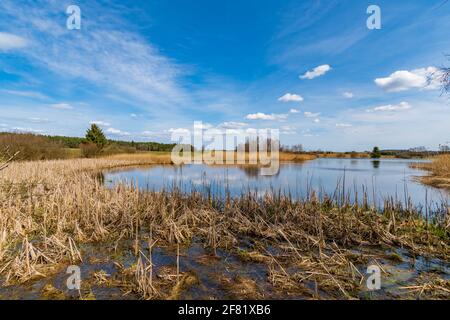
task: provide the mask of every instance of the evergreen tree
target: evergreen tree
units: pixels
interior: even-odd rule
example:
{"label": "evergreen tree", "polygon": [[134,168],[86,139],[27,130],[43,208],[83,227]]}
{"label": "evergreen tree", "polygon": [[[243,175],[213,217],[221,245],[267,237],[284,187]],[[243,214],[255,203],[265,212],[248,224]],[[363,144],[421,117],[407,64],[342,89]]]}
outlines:
{"label": "evergreen tree", "polygon": [[90,129],[87,130],[86,135],[86,140],[89,142],[96,144],[100,149],[104,147],[107,143],[107,140],[102,130],[96,124],[92,124]]}

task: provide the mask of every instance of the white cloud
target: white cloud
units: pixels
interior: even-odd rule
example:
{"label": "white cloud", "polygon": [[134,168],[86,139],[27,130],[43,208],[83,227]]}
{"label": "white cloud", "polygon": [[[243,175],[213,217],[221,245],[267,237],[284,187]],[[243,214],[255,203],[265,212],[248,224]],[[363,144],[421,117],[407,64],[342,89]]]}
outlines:
{"label": "white cloud", "polygon": [[4,50],[5,51],[23,48],[27,46],[27,40],[19,36],[17,36],[13,34],[2,32],[0,32],[0,51]]}
{"label": "white cloud", "polygon": [[286,114],[267,114],[259,112],[258,113],[246,115],[246,119],[251,120],[284,120],[288,117],[287,116]]}
{"label": "white cloud", "polygon": [[295,135],[296,133],[295,128],[294,128],[290,126],[282,126],[280,131],[281,134],[288,135]]}
{"label": "white cloud", "polygon": [[289,112],[293,114],[296,114],[301,112],[297,109],[290,109],[290,111]]}
{"label": "white cloud", "polygon": [[367,110],[367,112],[392,112],[408,110],[412,108],[410,104],[407,102],[403,102],[394,105],[392,104],[380,106],[370,109]]}
{"label": "white cloud", "polygon": [[317,118],[315,119],[314,120],[315,123],[320,123],[320,119]]}
{"label": "white cloud", "polygon": [[150,131],[142,131],[140,135],[144,137],[148,137],[158,135],[158,133]]}
{"label": "white cloud", "polygon": [[92,125],[93,124],[100,126],[110,126],[110,123],[102,121],[91,121],[88,123]]}
{"label": "white cloud", "polygon": [[207,130],[213,128],[213,126],[211,124],[207,123],[199,122],[195,122],[194,125],[194,130]]}
{"label": "white cloud", "polygon": [[170,128],[168,131],[169,133],[177,135],[190,135],[191,133],[191,131],[187,129],[183,128]]}
{"label": "white cloud", "polygon": [[7,90],[6,90],[1,90],[1,92],[2,92],[13,95],[18,96],[30,98],[39,99],[44,99],[48,98],[44,95],[38,92],[28,91]]}
{"label": "white cloud", "polygon": [[118,129],[113,128],[109,128],[105,131],[108,133],[112,135],[119,136],[129,136],[130,134],[130,133],[122,131]]}
{"label": "white cloud", "polygon": [[347,123],[336,123],[336,127],[339,128],[347,128],[352,127],[352,125]]}
{"label": "white cloud", "polygon": [[69,110],[73,109],[73,106],[69,105],[71,104],[65,103],[59,103],[57,104],[51,104],[50,106],[53,108],[63,110]]}
{"label": "white cloud", "polygon": [[[83,10],[94,12],[102,9],[102,19],[90,19],[83,24],[90,32],[75,32],[67,30],[65,23],[60,20],[61,4],[56,1],[47,1],[44,6],[38,3],[28,3],[26,7],[29,14],[24,14],[23,5],[16,1],[0,1],[0,10],[5,16],[10,17],[4,24],[11,30],[22,30],[26,26],[27,41],[33,44],[32,50],[24,50],[23,54],[34,65],[38,65],[59,76],[68,80],[74,79],[87,81],[98,88],[98,91],[115,95],[139,106],[148,105],[141,102],[149,103],[153,106],[163,106],[167,108],[158,110],[160,114],[170,108],[177,109],[180,103],[186,103],[191,97],[181,84],[182,76],[192,72],[189,66],[184,66],[161,54],[160,50],[139,33],[127,28],[127,22],[115,8],[104,6],[100,8],[98,3],[94,1],[84,4]],[[1,46],[6,48],[24,46],[23,41],[2,32],[0,39],[4,39]]]}
{"label": "white cloud", "polygon": [[388,92],[396,92],[405,91],[413,89],[430,89],[428,90],[438,89],[440,85],[440,80],[441,72],[437,68],[433,67],[417,69],[410,71],[403,70],[397,71],[393,73],[389,76],[384,78],[379,78],[375,79],[376,85]]}
{"label": "white cloud", "polygon": [[50,122],[49,119],[45,118],[31,117],[32,118],[28,118],[28,121],[32,123],[46,123]]}
{"label": "white cloud", "polygon": [[354,97],[354,94],[351,92],[344,92],[343,95],[344,97],[350,99]]}
{"label": "white cloud", "polygon": [[332,69],[330,65],[326,64],[325,65],[321,65],[317,67],[310,71],[308,71],[303,75],[299,77],[302,79],[306,79],[310,80],[321,76],[325,74]]}
{"label": "white cloud", "polygon": [[296,94],[287,93],[278,99],[278,101],[285,102],[301,102],[305,99],[301,96]]}
{"label": "white cloud", "polygon": [[14,132],[23,133],[29,133],[40,134],[44,133],[44,131],[39,129],[27,128],[19,127],[16,127],[12,128],[13,133]]}
{"label": "white cloud", "polygon": [[132,118],[137,118],[138,117],[137,114],[133,113],[131,113],[130,116]]}
{"label": "white cloud", "polygon": [[239,129],[244,127],[248,125],[247,124],[242,122],[224,122],[219,125],[220,128],[227,129]]}
{"label": "white cloud", "polygon": [[304,112],[304,116],[308,118],[315,118],[319,116],[320,116],[321,113],[314,113],[307,111],[308,112]]}

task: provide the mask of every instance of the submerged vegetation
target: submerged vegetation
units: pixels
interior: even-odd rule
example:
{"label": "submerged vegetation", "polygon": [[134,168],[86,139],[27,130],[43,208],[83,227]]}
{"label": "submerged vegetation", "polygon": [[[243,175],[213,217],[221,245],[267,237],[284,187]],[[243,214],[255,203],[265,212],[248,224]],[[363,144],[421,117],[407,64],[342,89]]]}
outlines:
{"label": "submerged vegetation", "polygon": [[[168,158],[165,154],[143,157],[138,154],[127,157],[118,155],[102,159],[79,159],[12,163],[0,173],[0,296],[13,297],[18,294],[38,298],[60,299],[65,298],[101,299],[122,298],[151,299],[218,298],[258,299],[267,298],[345,299],[362,298],[449,298],[450,284],[448,277],[450,219],[446,205],[425,215],[410,208],[403,208],[400,204],[387,201],[382,212],[374,208],[366,201],[351,203],[347,194],[340,192],[320,200],[312,190],[304,200],[295,201],[286,196],[269,194],[262,198],[249,193],[236,198],[226,197],[222,199],[195,192],[184,194],[175,189],[158,192],[145,192],[132,185],[120,185],[111,190],[104,187],[97,174],[106,169],[165,162]],[[368,292],[365,286],[366,268],[373,264],[381,266],[384,289],[378,293]],[[81,266],[83,271],[81,291],[71,292],[65,286],[66,267],[73,264]]]}

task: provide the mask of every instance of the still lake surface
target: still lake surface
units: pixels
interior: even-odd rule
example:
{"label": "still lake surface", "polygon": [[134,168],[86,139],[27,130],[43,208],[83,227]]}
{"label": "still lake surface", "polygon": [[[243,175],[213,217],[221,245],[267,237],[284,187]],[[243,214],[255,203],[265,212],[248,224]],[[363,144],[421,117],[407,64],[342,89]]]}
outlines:
{"label": "still lake surface", "polygon": [[307,197],[311,190],[315,190],[320,197],[326,194],[340,198],[345,185],[345,194],[354,200],[356,192],[360,201],[363,193],[367,194],[370,203],[374,203],[373,198],[378,207],[382,207],[384,200],[390,198],[403,203],[407,201],[417,207],[423,207],[426,203],[430,206],[436,206],[449,201],[449,194],[444,191],[422,185],[417,181],[417,177],[425,175],[424,171],[411,168],[411,164],[424,161],[418,160],[388,159],[375,160],[367,159],[334,159],[322,158],[302,163],[288,163],[280,164],[279,174],[272,176],[261,176],[258,168],[254,167],[190,165],[179,166],[159,165],[113,171],[104,173],[105,184],[111,188],[120,183],[137,185],[140,189],[144,189],[152,191],[169,190],[176,187],[185,192],[196,191],[208,193],[221,197],[228,193],[232,196],[238,196],[248,191],[262,195],[268,192],[280,193],[299,199]]}

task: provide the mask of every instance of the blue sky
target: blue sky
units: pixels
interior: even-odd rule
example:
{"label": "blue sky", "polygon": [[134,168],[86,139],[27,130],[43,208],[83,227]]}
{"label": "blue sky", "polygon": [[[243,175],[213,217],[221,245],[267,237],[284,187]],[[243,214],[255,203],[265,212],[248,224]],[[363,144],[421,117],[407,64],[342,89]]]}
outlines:
{"label": "blue sky", "polygon": [[[192,129],[194,121],[201,121],[210,128],[271,128],[280,129],[282,144],[302,144],[308,149],[348,151],[369,149],[375,145],[385,148],[408,148],[422,145],[432,149],[450,140],[450,99],[441,95],[436,80],[436,67],[448,64],[444,54],[450,54],[450,4],[443,0],[387,1],[260,1],[181,1],[169,0],[147,1],[49,1],[1,0],[0,5],[0,131],[26,131],[49,134],[82,136],[91,122],[99,123],[110,138],[143,141],[169,141],[172,132],[183,129]],[[81,8],[82,30],[67,30],[65,9],[73,3]],[[382,29],[368,30],[366,7],[376,3],[381,9]]]}

